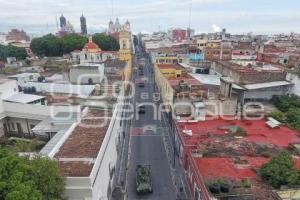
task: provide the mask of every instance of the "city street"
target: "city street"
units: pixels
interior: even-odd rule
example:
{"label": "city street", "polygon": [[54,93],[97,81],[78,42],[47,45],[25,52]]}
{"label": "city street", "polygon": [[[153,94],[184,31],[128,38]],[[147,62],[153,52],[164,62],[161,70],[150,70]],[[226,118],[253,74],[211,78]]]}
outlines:
{"label": "city street", "polygon": [[[132,200],[136,199],[171,200],[176,199],[176,190],[172,181],[171,170],[168,160],[161,130],[165,128],[160,120],[155,120],[153,113],[153,108],[147,105],[144,114],[139,114],[138,119],[136,117],[133,119],[130,134],[130,146],[129,165],[126,188],[127,190],[127,199]],[[153,184],[153,193],[148,195],[137,195],[136,191],[135,172],[137,164],[147,164],[151,165],[152,178]],[[140,78],[143,77],[147,78],[144,88],[136,86],[135,103],[157,103],[153,100],[154,86],[154,78],[149,65],[143,67],[144,76],[134,72],[134,77]]]}

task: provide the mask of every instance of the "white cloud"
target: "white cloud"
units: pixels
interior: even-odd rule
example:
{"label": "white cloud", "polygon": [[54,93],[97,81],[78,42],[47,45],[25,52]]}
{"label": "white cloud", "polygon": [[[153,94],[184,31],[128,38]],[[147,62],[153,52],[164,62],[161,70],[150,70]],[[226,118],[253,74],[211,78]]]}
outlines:
{"label": "white cloud", "polygon": [[221,27],[220,27],[215,24],[213,24],[212,27],[213,31],[216,32],[221,32],[222,28],[221,30]]}

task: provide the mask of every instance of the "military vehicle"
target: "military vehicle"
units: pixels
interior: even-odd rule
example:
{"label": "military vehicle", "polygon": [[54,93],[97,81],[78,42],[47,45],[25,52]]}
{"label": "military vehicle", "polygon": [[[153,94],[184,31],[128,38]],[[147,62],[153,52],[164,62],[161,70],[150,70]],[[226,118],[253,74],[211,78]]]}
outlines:
{"label": "military vehicle", "polygon": [[136,172],[136,190],[137,194],[148,194],[153,192],[153,189],[151,175],[151,166],[149,165],[137,165]]}

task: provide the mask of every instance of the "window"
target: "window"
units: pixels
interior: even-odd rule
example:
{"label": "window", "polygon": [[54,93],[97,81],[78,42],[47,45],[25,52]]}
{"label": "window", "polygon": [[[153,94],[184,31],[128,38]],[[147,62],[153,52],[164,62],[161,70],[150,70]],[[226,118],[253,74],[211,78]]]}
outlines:
{"label": "window", "polygon": [[35,126],[36,125],[30,124],[30,129],[33,129]]}
{"label": "window", "polygon": [[11,123],[11,126],[12,130],[16,130],[15,129],[14,123]]}
{"label": "window", "polygon": [[109,169],[110,181],[112,179],[115,171],[115,168],[111,162],[109,165]]}

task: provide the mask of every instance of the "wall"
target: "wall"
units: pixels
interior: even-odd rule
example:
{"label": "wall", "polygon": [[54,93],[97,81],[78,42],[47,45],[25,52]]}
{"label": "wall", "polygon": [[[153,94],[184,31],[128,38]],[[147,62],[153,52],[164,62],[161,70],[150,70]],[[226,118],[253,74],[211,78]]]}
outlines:
{"label": "wall", "polygon": [[228,99],[224,100],[207,100],[205,101],[206,115],[218,116],[219,115],[234,115],[236,114],[237,104],[237,99]]}
{"label": "wall", "polygon": [[175,64],[179,62],[178,58],[177,57],[177,56],[160,56],[155,58],[155,63],[158,64]]}
{"label": "wall", "polygon": [[219,63],[214,63],[216,64],[213,64],[212,70],[216,70],[215,71],[223,76],[228,76],[232,78],[236,84],[250,84],[268,82],[272,82],[285,80],[286,76],[287,73],[283,71],[267,71],[261,72],[257,71],[247,72],[241,72],[237,70],[234,70],[229,67],[223,65]]}
{"label": "wall", "polygon": [[14,80],[3,80],[3,83],[0,83],[0,98],[3,99],[4,99],[19,93],[18,88],[17,82]]}
{"label": "wall", "polygon": [[[196,200],[208,200],[212,199],[206,187],[205,182],[203,178],[199,173],[200,173],[197,167],[197,166],[193,160],[192,156],[190,153],[188,160],[188,169],[186,174],[186,178],[188,181],[188,186],[192,195],[192,198]],[[200,194],[200,199],[195,199],[195,190],[199,190],[198,191]]]}
{"label": "wall", "polygon": [[[8,135],[18,135],[21,137],[25,137],[23,136],[29,137],[33,136],[33,131],[32,133],[31,129],[38,124],[42,120],[23,119],[21,118],[14,118],[8,117],[3,120],[3,127],[5,123],[6,124]],[[20,124],[21,128],[21,132],[20,133],[17,127],[17,124]]]}
{"label": "wall", "polygon": [[181,76],[182,71],[180,70],[175,69],[177,68],[159,68],[160,72],[162,73],[165,78],[178,78],[176,77]]}
{"label": "wall", "polygon": [[159,68],[156,65],[155,68],[155,81],[161,93],[161,96],[164,104],[169,106],[170,108],[173,105],[174,91],[172,87],[171,86],[168,81],[161,72]]}
{"label": "wall", "polygon": [[206,48],[205,51],[205,59],[208,60],[231,60],[232,58],[232,50],[230,49],[223,48],[225,49],[217,48]]}
{"label": "wall", "polygon": [[[80,62],[81,64],[88,63],[98,63],[103,62],[109,59],[114,59],[116,58],[116,54],[113,52],[109,53],[101,52],[97,53],[89,52],[83,50],[79,55],[80,55]],[[78,55],[79,54],[74,53],[73,54],[72,56],[75,61]]]}
{"label": "wall", "polygon": [[271,100],[274,95],[278,96],[291,94],[293,91],[293,86],[287,85],[289,86],[281,86],[268,88],[260,89],[255,90],[245,91],[244,95],[244,99],[247,100]]}
{"label": "wall", "polygon": [[3,106],[4,110],[9,117],[9,113],[17,113],[24,116],[24,118],[28,118],[38,120],[40,120],[42,116],[44,118],[51,116],[55,116],[58,112],[80,112],[80,106],[47,106],[39,105],[23,104],[15,103],[3,102]]}
{"label": "wall", "polygon": [[77,85],[84,84],[89,84],[89,79],[93,80],[92,81],[92,84],[99,84],[102,82],[104,75],[104,65],[102,65],[98,67],[91,66],[93,67],[87,66],[83,66],[73,67],[71,68],[69,73],[70,81],[73,84],[79,84]]}

